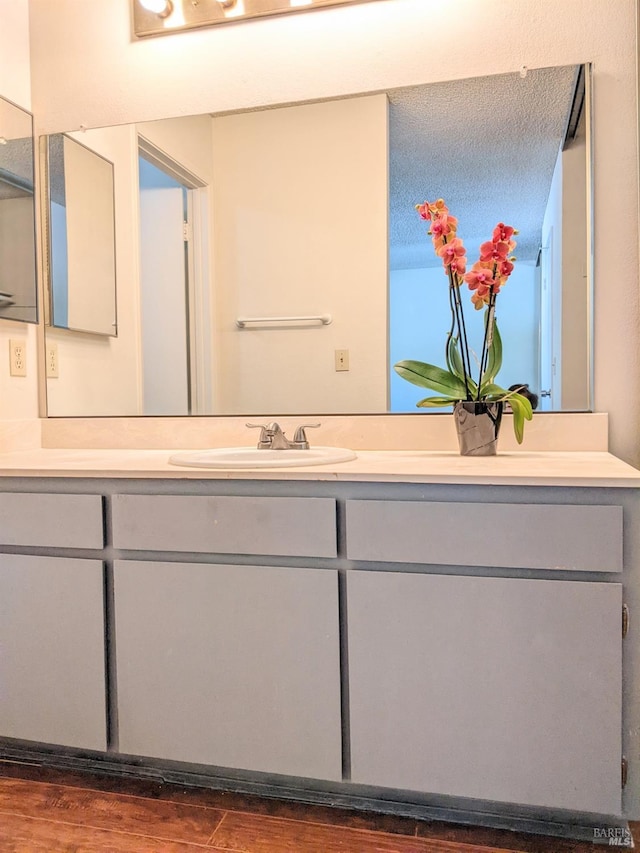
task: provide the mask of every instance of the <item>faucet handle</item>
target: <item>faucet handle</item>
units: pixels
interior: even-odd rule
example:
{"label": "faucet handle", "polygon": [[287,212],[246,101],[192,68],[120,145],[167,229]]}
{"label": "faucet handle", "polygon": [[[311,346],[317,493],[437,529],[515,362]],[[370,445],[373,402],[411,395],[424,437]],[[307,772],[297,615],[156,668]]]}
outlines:
{"label": "faucet handle", "polygon": [[258,449],[271,448],[274,432],[279,428],[276,423],[262,424],[245,423],[247,428],[257,428],[261,430],[260,437],[258,443]]}
{"label": "faucet handle", "polygon": [[322,425],[319,422],[314,424],[305,424],[298,427],[295,432],[293,442],[295,446],[305,449],[309,449],[309,444],[305,430],[309,428],[318,428]]}

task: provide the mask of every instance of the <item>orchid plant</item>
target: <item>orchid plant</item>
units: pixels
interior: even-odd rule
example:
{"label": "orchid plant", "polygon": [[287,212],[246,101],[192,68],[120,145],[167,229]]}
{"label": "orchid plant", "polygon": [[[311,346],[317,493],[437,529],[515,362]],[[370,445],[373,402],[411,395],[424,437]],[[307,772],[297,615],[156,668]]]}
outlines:
{"label": "orchid plant", "polygon": [[[463,242],[457,235],[457,218],[451,215],[443,199],[433,202],[425,202],[415,207],[421,218],[431,223],[429,231],[436,253],[442,261],[449,283],[449,297],[451,312],[451,326],[447,335],[445,350],[446,369],[420,361],[406,360],[397,363],[393,367],[401,377],[415,385],[437,392],[439,396],[426,397],[417,403],[418,407],[446,407],[462,401],[479,402],[507,402],[512,409],[514,430],[518,444],[523,441],[524,421],[533,419],[530,401],[518,392],[502,388],[495,381],[502,364],[502,344],[496,321],[496,299],[514,269],[515,229],[500,222],[494,229],[491,239],[481,245],[479,259],[468,272],[466,252]],[[476,310],[485,310],[483,343],[480,358],[474,357],[477,364],[477,381],[473,379],[471,359],[460,289],[466,283],[472,292],[471,300]]]}

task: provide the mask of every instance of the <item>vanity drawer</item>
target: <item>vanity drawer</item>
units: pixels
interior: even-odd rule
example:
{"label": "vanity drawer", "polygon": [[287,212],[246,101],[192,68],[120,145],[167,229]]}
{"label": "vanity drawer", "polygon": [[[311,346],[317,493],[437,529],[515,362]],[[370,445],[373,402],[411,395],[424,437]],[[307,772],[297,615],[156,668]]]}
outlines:
{"label": "vanity drawer", "polygon": [[30,493],[1,493],[0,498],[0,545],[89,548],[102,548],[104,544],[102,497],[98,495],[40,494]]}
{"label": "vanity drawer", "polygon": [[337,557],[336,509],[335,500],[330,498],[298,498],[131,495],[116,495],[112,500],[113,546],[120,549],[257,555]]}
{"label": "vanity drawer", "polygon": [[352,500],[346,504],[347,556],[353,560],[487,567],[521,568],[594,572],[621,572],[623,568],[622,549],[622,506],[494,504],[477,503]]}

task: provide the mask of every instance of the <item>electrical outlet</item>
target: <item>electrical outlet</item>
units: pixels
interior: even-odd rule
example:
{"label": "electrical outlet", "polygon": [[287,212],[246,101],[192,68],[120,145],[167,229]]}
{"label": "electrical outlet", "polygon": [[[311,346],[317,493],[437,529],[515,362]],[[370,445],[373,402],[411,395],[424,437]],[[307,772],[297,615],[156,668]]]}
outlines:
{"label": "electrical outlet", "polygon": [[59,368],[57,343],[53,342],[48,342],[46,345],[46,378],[59,378]]}
{"label": "electrical outlet", "polygon": [[26,340],[9,340],[10,356],[10,376],[26,377],[27,373],[26,352]]}
{"label": "electrical outlet", "polygon": [[335,371],[349,371],[349,351],[346,349],[335,349]]}

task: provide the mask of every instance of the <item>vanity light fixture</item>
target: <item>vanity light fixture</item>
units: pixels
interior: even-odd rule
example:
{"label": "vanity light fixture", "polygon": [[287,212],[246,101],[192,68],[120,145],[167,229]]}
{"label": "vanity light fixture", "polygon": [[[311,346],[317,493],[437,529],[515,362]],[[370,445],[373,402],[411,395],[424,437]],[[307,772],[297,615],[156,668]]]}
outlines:
{"label": "vanity light fixture", "polygon": [[241,18],[245,16],[245,11],[244,0],[216,0],[225,11],[225,18],[231,20],[235,18]]}
{"label": "vanity light fixture", "polygon": [[173,4],[172,0],[139,0],[140,6],[147,11],[153,13],[162,19],[167,17],[173,12]]}
{"label": "vanity light fixture", "polygon": [[132,0],[134,34],[139,37],[167,34],[195,28],[256,18],[343,5],[353,5],[357,3],[373,2],[377,0]]}

